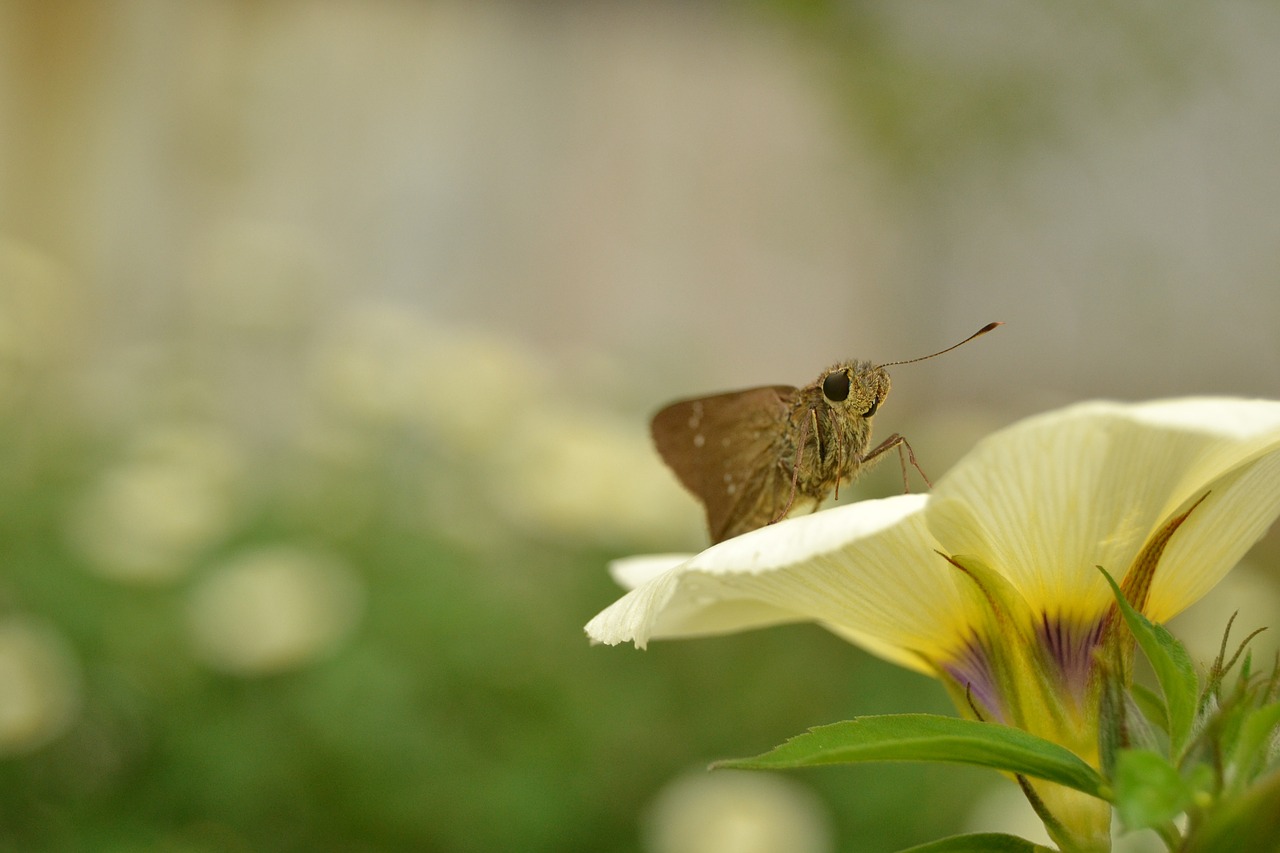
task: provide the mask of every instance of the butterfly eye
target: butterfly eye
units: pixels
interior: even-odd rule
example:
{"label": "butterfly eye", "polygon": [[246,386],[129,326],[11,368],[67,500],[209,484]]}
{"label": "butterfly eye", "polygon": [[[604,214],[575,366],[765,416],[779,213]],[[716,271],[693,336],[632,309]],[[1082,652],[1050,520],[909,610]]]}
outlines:
{"label": "butterfly eye", "polygon": [[880,400],[874,399],[869,409],[862,413],[862,418],[869,418],[876,413]]}
{"label": "butterfly eye", "polygon": [[822,386],[824,397],[833,402],[842,402],[848,398],[851,386],[849,375],[843,371],[830,372],[824,380]]}

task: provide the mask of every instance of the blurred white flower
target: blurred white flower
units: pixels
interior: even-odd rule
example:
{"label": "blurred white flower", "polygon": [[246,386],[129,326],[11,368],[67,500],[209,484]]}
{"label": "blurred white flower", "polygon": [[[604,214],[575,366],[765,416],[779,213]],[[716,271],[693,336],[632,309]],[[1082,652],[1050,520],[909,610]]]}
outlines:
{"label": "blurred white flower", "polygon": [[494,503],[511,519],[530,528],[604,542],[657,543],[682,538],[694,543],[701,535],[701,516],[696,503],[658,462],[646,430],[633,423],[602,412],[565,404],[558,408],[544,408],[512,423],[506,440],[488,468],[488,484]]}
{"label": "blurred white flower", "polygon": [[819,798],[797,781],[781,776],[725,771],[710,772],[690,773],[665,786],[653,803],[645,827],[645,847],[648,853],[827,853],[835,848],[829,816]]}
{"label": "blurred white flower", "polygon": [[69,645],[55,629],[41,621],[22,616],[10,616],[0,622],[0,756],[27,753],[44,745],[64,733],[79,714],[81,678],[78,662]]}
{"label": "blurred white flower", "polygon": [[544,393],[547,373],[534,353],[495,332],[437,325],[412,308],[387,304],[368,304],[347,309],[339,314],[341,323],[318,353],[313,381],[322,398],[339,413],[375,424],[402,424],[426,428],[434,437],[468,452],[481,452],[510,437],[513,413],[518,413]]}
{"label": "blurred white flower", "polygon": [[483,513],[464,509],[449,529],[465,538],[492,534],[489,508],[496,508],[506,519],[529,530],[608,543],[646,544],[682,538],[695,543],[700,536],[697,505],[659,463],[643,426],[557,394],[540,355],[492,331],[437,326],[411,308],[369,304],[343,315],[343,324],[319,350],[313,382],[332,412],[360,424],[408,428],[440,446],[443,465],[427,474],[440,483],[441,504],[430,511],[444,519],[459,505],[458,485],[477,486],[488,502]]}
{"label": "blurred white flower", "polygon": [[223,433],[210,427],[194,425],[165,425],[149,429],[138,436],[124,460],[103,473],[74,506],[69,523],[69,536],[93,571],[116,580],[164,583],[187,573],[197,555],[226,534],[232,522],[234,490],[244,465],[234,443]]}
{"label": "blurred white flower", "polygon": [[437,330],[423,343],[424,369],[414,400],[416,419],[442,439],[464,450],[474,453],[490,452],[511,439],[515,424],[523,412],[540,406],[549,392],[548,372],[539,354],[498,333],[484,330],[451,328]]}
{"label": "blurred white flower", "polygon": [[355,627],[362,607],[363,589],[358,579],[340,561],[329,555],[280,544],[243,553],[211,572],[192,592],[188,609],[190,631],[197,655],[215,669],[246,676],[271,674],[304,666],[334,649]]}

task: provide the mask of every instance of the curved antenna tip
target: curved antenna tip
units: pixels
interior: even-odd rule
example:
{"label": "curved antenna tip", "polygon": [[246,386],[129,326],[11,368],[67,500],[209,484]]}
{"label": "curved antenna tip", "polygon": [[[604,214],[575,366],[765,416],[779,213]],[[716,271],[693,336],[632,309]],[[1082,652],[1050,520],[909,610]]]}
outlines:
{"label": "curved antenna tip", "polygon": [[940,355],[951,351],[987,333],[1004,324],[1004,321],[993,321],[960,342],[932,354],[912,359],[901,361],[891,362],[880,365],[880,367],[884,367],[909,364],[933,358]]}

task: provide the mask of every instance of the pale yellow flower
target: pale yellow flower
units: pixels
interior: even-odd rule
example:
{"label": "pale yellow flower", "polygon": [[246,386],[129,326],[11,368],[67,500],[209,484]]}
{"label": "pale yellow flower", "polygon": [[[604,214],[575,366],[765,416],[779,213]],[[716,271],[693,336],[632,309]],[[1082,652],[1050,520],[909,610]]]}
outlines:
{"label": "pale yellow flower", "polygon": [[[590,621],[586,631],[595,642],[646,644],[650,639],[723,633],[785,622],[814,621],[881,657],[941,679],[964,714],[1013,724],[1062,744],[1097,764],[1097,668],[1094,653],[1114,625],[1112,594],[1096,566],[1122,579],[1126,596],[1152,620],[1163,623],[1210,591],[1280,516],[1280,402],[1194,397],[1140,404],[1085,403],[1029,419],[989,436],[937,483],[932,493],[866,501],[780,522],[721,543],[697,555],[667,555],[618,561],[612,573],[632,591]],[[1104,837],[1109,814],[1104,804],[1046,784],[1039,792],[1057,816],[1084,837]]]}

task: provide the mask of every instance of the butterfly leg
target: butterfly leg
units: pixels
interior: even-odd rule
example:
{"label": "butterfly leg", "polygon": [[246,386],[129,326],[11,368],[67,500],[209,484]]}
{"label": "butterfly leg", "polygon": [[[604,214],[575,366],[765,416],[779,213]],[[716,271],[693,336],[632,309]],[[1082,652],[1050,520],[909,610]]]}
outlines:
{"label": "butterfly leg", "polygon": [[[839,472],[844,470],[844,444],[837,440],[836,445],[837,456],[836,471]],[[840,493],[839,491],[841,478],[838,475],[835,480],[834,497],[838,501]],[[814,511],[816,511],[820,503],[815,503]]]}
{"label": "butterfly leg", "polygon": [[[798,486],[798,478],[810,423],[809,419],[804,419],[802,424],[793,467],[790,495],[786,504],[775,517],[770,520],[769,524],[775,523],[786,517],[794,504]],[[816,414],[814,420],[816,425]]]}
{"label": "butterfly leg", "polygon": [[924,480],[929,488],[932,488],[932,483],[919,465],[909,444],[905,438],[899,434],[894,433],[862,457],[861,463],[867,463],[891,449],[897,448],[899,454],[904,484],[904,491],[909,492],[909,487],[906,464],[908,460]]}

